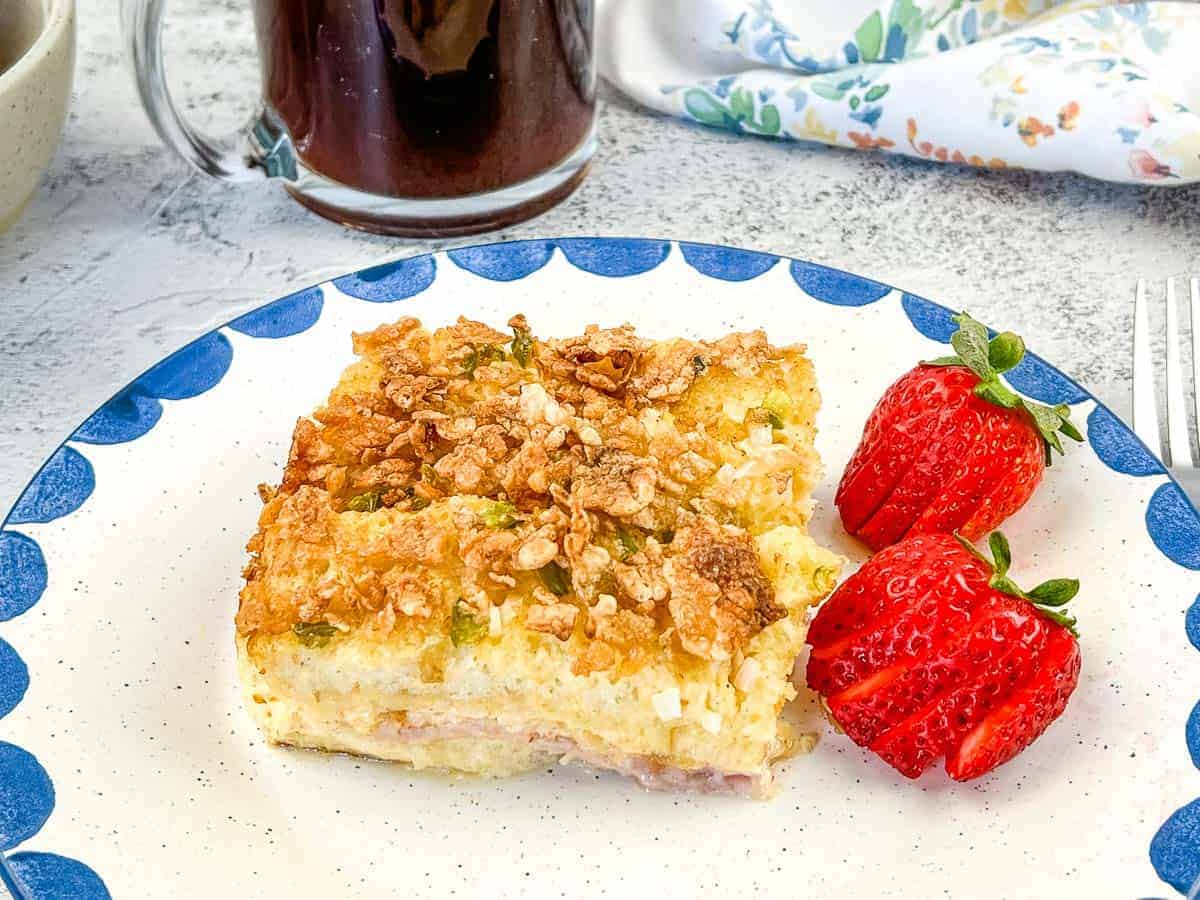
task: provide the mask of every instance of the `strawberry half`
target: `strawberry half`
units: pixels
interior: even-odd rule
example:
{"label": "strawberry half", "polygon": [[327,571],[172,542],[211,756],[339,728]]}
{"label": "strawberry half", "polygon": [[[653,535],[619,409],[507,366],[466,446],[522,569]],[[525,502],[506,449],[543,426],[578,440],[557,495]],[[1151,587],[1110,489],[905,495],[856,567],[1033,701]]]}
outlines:
{"label": "strawberry half", "polygon": [[1029,500],[1051,460],[1051,449],[1063,452],[1060,434],[1082,441],[1065,405],[1051,408],[1020,397],[1004,384],[1000,375],[1018,365],[1026,352],[1020,336],[1005,332],[989,340],[987,329],[965,313],[955,317],[960,329],[950,339],[956,355],[920,364],[889,387],[870,415],[859,444],[844,473],[835,500],[846,529],[877,551],[911,534],[957,531],[973,541],[992,530]]}
{"label": "strawberry half", "polygon": [[1009,760],[1041,734],[1062,712],[1079,679],[1080,659],[1073,619],[1057,610],[1078,592],[1078,581],[1058,578],[1025,593],[1007,577],[1012,558],[1007,541],[998,531],[990,536],[991,561],[959,535],[917,534],[879,552],[833,593],[815,616],[807,638],[812,648],[807,669],[808,685],[824,697],[831,717],[855,743],[869,748],[907,777],[915,778],[945,755],[947,772],[957,780],[973,779]]}

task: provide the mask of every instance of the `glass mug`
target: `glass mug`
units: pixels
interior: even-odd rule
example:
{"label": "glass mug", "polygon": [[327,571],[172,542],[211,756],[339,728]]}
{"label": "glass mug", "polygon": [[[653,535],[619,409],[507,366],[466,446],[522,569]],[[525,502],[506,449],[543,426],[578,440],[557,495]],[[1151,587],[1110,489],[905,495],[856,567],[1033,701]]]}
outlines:
{"label": "glass mug", "polygon": [[252,0],[262,67],[263,106],[241,135],[219,143],[194,130],[180,115],[166,86],[160,36],[164,0],[122,0],[122,28],[145,109],[162,140],[201,172],[226,181],[277,178],[298,201],[323,216],[353,227],[406,236],[445,236],[493,229],[534,216],[568,196],[584,177],[595,149],[595,63],[593,49],[593,0]]}

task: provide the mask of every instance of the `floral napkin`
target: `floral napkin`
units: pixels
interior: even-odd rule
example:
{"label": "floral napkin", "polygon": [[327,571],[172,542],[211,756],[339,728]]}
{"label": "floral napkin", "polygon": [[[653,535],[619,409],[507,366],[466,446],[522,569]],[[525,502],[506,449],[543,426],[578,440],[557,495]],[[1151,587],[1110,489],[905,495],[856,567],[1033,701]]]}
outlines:
{"label": "floral napkin", "polygon": [[996,168],[1071,170],[1112,181],[1173,185],[1200,180],[1200,2],[1104,2],[1100,0],[802,0],[600,0],[599,54],[602,74],[639,102],[666,113],[741,133],[812,141],[859,149],[880,149],[933,160]]}

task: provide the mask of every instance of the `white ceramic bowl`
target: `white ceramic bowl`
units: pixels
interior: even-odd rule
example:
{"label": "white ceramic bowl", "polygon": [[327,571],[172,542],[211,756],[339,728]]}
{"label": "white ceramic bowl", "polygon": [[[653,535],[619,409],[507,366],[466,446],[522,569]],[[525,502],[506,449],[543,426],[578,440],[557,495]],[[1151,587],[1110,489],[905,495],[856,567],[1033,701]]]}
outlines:
{"label": "white ceramic bowl", "polygon": [[0,72],[0,232],[13,223],[31,198],[50,163],[61,136],[70,98],[75,52],[75,0],[0,0],[0,26],[5,32],[3,40],[12,41],[12,47],[0,47],[7,53],[20,53],[15,62],[0,58],[0,64],[9,63]]}

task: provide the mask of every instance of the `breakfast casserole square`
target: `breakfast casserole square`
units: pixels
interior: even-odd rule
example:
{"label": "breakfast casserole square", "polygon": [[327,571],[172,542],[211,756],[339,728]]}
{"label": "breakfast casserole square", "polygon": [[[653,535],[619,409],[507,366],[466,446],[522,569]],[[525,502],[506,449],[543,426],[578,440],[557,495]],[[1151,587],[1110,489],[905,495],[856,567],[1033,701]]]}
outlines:
{"label": "breakfast casserole square", "polygon": [[717,340],[644,340],[628,325],[557,339],[535,337],[519,314],[505,333],[466,318],[431,332],[411,317],[352,338],[358,360],[346,370],[324,406],[298,422],[281,484],[267,488],[236,617],[237,648],[248,707],[271,742],[364,755],[463,773],[506,775],[562,760],[620,772],[651,788],[770,792],[773,763],[812,744],[779,717],[795,693],[790,676],[805,639],[808,610],[833,587],[841,560],[809,538],[810,492],[820,467],[813,444],[819,393],[803,346],[772,347],[763,331],[730,334]]}

